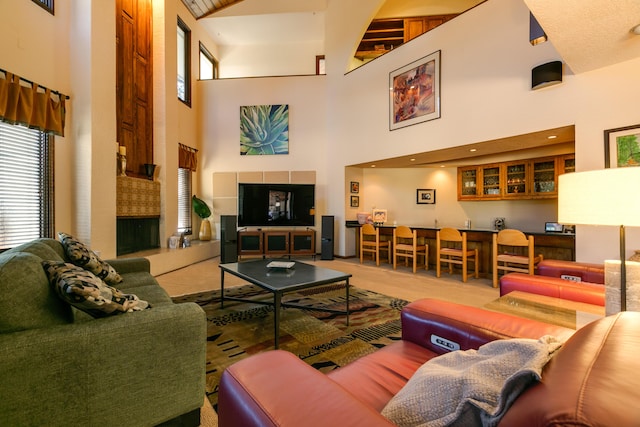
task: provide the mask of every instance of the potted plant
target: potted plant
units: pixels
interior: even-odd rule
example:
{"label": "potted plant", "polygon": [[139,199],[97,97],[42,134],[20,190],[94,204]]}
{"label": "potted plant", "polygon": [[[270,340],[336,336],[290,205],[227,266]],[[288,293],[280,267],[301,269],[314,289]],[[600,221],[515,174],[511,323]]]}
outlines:
{"label": "potted plant", "polygon": [[199,239],[207,241],[211,239],[211,225],[208,219],[211,214],[211,210],[205,202],[194,195],[192,197],[192,206],[194,211],[202,220],[199,233]]}

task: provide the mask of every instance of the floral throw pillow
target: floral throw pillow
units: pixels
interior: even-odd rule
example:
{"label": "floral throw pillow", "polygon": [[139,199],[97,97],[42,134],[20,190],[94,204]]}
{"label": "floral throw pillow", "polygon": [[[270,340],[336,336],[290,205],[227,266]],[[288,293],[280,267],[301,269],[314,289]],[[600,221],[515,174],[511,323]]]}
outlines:
{"label": "floral throw pillow", "polygon": [[77,308],[97,318],[128,312],[139,311],[150,308],[150,304],[146,301],[139,299],[136,295],[123,293],[119,290],[106,284],[92,273],[72,264],[61,261],[43,261],[42,264],[50,282],[54,287],[55,291],[60,298]]}
{"label": "floral throw pillow", "polygon": [[91,272],[111,286],[122,282],[122,278],[111,265],[101,259],[84,244],[68,234],[60,232],[58,236],[64,248],[67,255],[73,264]]}

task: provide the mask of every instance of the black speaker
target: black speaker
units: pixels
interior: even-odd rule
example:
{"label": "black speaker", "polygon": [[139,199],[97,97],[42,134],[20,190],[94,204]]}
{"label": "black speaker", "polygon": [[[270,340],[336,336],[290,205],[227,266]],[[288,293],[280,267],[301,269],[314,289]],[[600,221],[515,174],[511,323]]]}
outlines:
{"label": "black speaker", "polygon": [[562,74],[563,72],[563,65],[561,61],[553,61],[537,66],[532,69],[532,89],[538,89],[561,83],[563,78]]}
{"label": "black speaker", "polygon": [[234,215],[221,215],[220,228],[221,234],[221,247],[220,264],[238,262],[237,237],[237,217]]}
{"label": "black speaker", "polygon": [[334,256],[334,216],[322,216],[321,243],[321,260],[333,260]]}

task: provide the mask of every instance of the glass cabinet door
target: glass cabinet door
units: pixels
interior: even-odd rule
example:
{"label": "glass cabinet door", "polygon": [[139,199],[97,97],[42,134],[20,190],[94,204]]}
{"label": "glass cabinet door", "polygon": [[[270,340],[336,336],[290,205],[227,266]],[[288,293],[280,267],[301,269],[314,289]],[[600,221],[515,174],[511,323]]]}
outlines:
{"label": "glass cabinet door", "polygon": [[477,195],[478,171],[476,167],[471,168],[461,169],[460,174],[460,197],[474,197]]}
{"label": "glass cabinet door", "polygon": [[529,190],[527,183],[528,162],[516,162],[514,163],[507,163],[505,166],[505,196],[521,196],[527,194]]}
{"label": "glass cabinet door", "polygon": [[482,196],[485,198],[489,198],[492,196],[499,198],[501,194],[500,179],[500,165],[490,165],[482,168]]}
{"label": "glass cabinet door", "polygon": [[575,172],[575,156],[573,155],[567,155],[562,158],[562,166],[560,169],[560,173],[568,173]]}
{"label": "glass cabinet door", "polygon": [[549,159],[544,159],[532,162],[533,176],[533,193],[536,195],[549,195],[557,193],[556,180],[557,175],[556,172],[556,163],[554,158]]}

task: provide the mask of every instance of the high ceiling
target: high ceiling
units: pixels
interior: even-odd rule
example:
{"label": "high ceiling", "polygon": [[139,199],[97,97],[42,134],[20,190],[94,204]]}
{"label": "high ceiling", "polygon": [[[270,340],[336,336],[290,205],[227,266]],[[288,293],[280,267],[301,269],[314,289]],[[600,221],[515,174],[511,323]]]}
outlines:
{"label": "high ceiling", "polygon": [[184,4],[190,11],[195,18],[198,19],[205,17],[217,12],[237,3],[239,3],[244,0],[181,0]]}
{"label": "high ceiling", "polygon": [[[577,74],[608,66],[640,57],[640,35],[634,35],[631,30],[640,23],[640,0],[523,0],[539,22],[570,73]],[[213,40],[219,45],[264,44],[266,36],[271,44],[287,40],[309,41],[324,38],[324,14],[329,0],[182,0],[192,12],[209,32]],[[456,165],[473,160],[477,161],[481,155],[499,154],[526,146],[535,148],[555,145],[564,146],[573,140],[574,126],[569,126],[492,141],[481,142],[467,146],[416,154],[354,166],[369,167],[374,163],[379,167],[433,166],[455,160]],[[413,4],[416,0],[386,0],[388,2]],[[547,139],[547,133],[558,133],[557,139]],[[470,148],[477,148],[477,152],[470,152]],[[419,0],[436,2],[440,0]]]}

